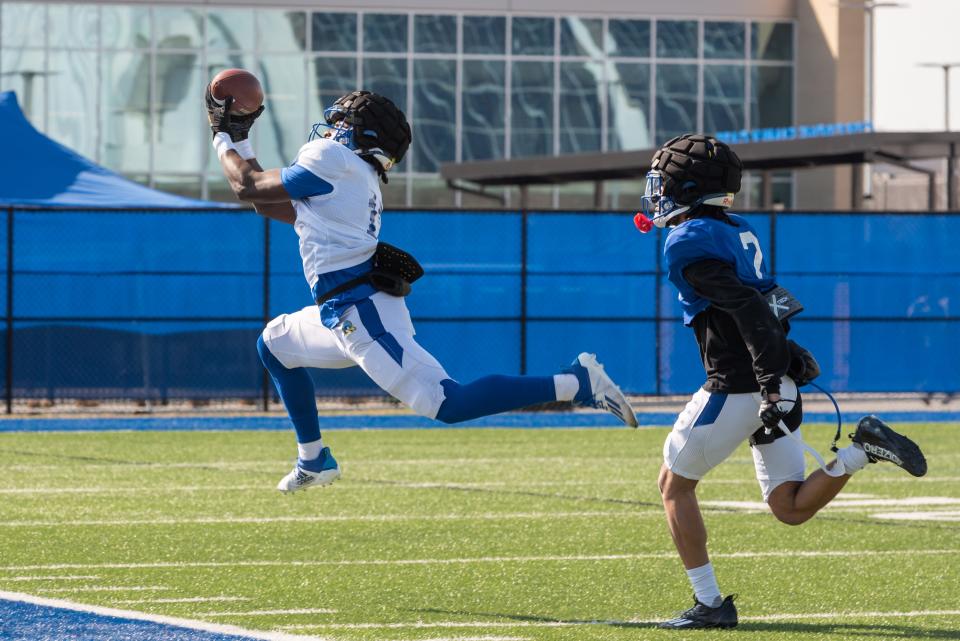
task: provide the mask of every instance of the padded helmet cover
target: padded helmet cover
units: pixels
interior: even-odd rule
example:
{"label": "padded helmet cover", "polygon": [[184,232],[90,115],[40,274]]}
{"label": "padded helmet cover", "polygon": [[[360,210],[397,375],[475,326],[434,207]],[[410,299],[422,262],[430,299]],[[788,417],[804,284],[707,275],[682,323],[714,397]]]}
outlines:
{"label": "padded helmet cover", "polygon": [[678,205],[692,205],[702,198],[713,195],[738,193],[741,187],[742,162],[728,145],[710,136],[695,134],[685,134],[669,140],[653,156],[651,169],[660,172],[663,180],[662,195],[671,199]]}
{"label": "padded helmet cover", "polygon": [[395,163],[399,163],[406,153],[412,140],[411,129],[405,115],[390,99],[370,91],[360,90],[343,96],[334,103],[327,121],[331,126],[343,120],[352,127],[352,141],[355,147],[360,150],[380,149]]}

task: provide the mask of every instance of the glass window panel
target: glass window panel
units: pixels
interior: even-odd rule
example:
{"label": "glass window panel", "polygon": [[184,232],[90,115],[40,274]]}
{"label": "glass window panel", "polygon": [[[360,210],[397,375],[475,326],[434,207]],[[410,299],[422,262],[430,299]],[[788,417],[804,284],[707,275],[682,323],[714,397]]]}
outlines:
{"label": "glass window panel", "polygon": [[657,68],[656,93],[656,126],[655,143],[660,144],[675,136],[696,131],[697,127],[697,65],[659,64]]}
{"label": "glass window panel", "polygon": [[506,30],[506,19],[502,16],[463,16],[463,52],[470,54],[496,54],[501,55],[505,53]]}
{"label": "glass window panel", "polygon": [[45,68],[45,51],[41,49],[5,49],[0,52],[0,60],[3,66],[0,75],[0,90],[16,92],[22,111],[36,128],[43,129],[44,125],[45,84],[44,80]]}
{"label": "glass window panel", "polygon": [[407,53],[407,36],[408,14],[397,14],[364,14],[363,19],[364,43],[364,51],[373,52],[388,52]]}
{"label": "glass window panel", "polygon": [[148,53],[106,52],[102,56],[102,78],[101,93],[102,125],[100,162],[109,168],[126,173],[145,171],[149,170],[150,132],[150,106],[152,100],[150,82],[150,62]]}
{"label": "glass window panel", "polygon": [[357,89],[356,68],[356,60],[318,56],[308,61],[308,72],[311,83],[311,92],[310,111],[308,120],[315,121],[322,119],[323,110],[328,107],[340,97]]}
{"label": "glass window panel", "polygon": [[793,59],[793,25],[789,23],[771,23],[753,22],[751,28],[751,42],[752,58],[760,60],[780,60],[784,61]]}
{"label": "glass window panel", "polygon": [[306,17],[304,12],[262,9],[256,12],[257,45],[261,51],[280,52],[287,52],[302,51],[306,49],[305,37],[306,25]]}
{"label": "glass window panel", "polygon": [[456,92],[456,62],[452,60],[415,60],[414,65],[414,104],[412,129],[417,134],[413,136],[413,170],[419,172],[437,172],[440,163],[455,161],[456,133],[456,116],[455,112]]}
{"label": "glass window panel", "polygon": [[203,41],[203,12],[199,9],[186,7],[177,8],[155,7],[154,12],[154,18],[157,47],[161,49],[167,48],[178,49],[199,48]]}
{"label": "glass window panel", "polygon": [[721,131],[739,130],[745,128],[745,67],[740,65],[734,66],[704,65],[704,130],[709,133]]}
{"label": "glass window panel", "polygon": [[205,79],[201,78],[199,54],[191,53],[159,53],[155,59],[157,96],[154,107],[155,126],[154,169],[160,171],[200,171],[203,156],[200,145],[209,144],[203,133],[205,113],[199,114],[197,106],[202,104]]}
{"label": "glass window panel", "polygon": [[149,48],[151,44],[151,23],[149,9],[145,7],[135,7],[108,5],[101,5],[101,29],[102,47],[107,48]]}
{"label": "glass window panel", "polygon": [[512,22],[512,49],[514,54],[539,55],[553,55],[555,50],[554,43],[554,19],[537,17],[513,17]]}
{"label": "glass window panel", "polygon": [[608,38],[607,53],[611,56],[636,57],[650,57],[650,20],[641,20],[611,19],[608,24]]}
{"label": "glass window panel", "polygon": [[682,21],[658,20],[656,25],[657,53],[658,57],[667,58],[698,58],[698,23],[694,21]]}
{"label": "glass window panel", "polygon": [[238,9],[218,9],[210,9],[207,16],[207,44],[209,49],[216,50],[231,50],[250,49],[254,41],[254,15],[252,10]]}
{"label": "glass window panel", "polygon": [[43,47],[46,39],[46,5],[39,3],[29,3],[1,2],[0,7],[0,43],[4,48]]}
{"label": "glass window panel", "polygon": [[96,158],[96,134],[99,117],[96,92],[97,82],[97,56],[95,51],[50,51],[49,66],[51,74],[48,79],[49,99],[48,103],[49,113],[47,135],[90,159]]}
{"label": "glass window panel", "polygon": [[514,61],[512,69],[511,107],[511,153],[513,157],[553,154],[553,84],[554,66],[551,61]]}
{"label": "glass window panel", "polygon": [[455,192],[447,186],[446,181],[438,178],[420,177],[412,177],[412,207],[453,207],[455,203]]}
{"label": "glass window panel", "polygon": [[608,150],[616,150],[645,149],[654,146],[650,133],[651,69],[649,63],[608,63],[608,94],[607,98],[608,118]]}
{"label": "glass window panel", "polygon": [[638,178],[622,180],[609,180],[604,182],[604,192],[605,208],[615,210],[638,208],[641,206],[641,198],[645,185],[645,181],[639,177]]}
{"label": "glass window panel", "polygon": [[48,5],[49,42],[51,47],[62,48],[93,48],[97,46],[99,27],[99,19],[97,5]]}
{"label": "glass window panel", "polygon": [[703,41],[704,45],[704,58],[717,58],[740,59],[746,56],[745,46],[745,22],[714,22],[706,21],[704,25]]}
{"label": "glass window panel", "polygon": [[190,198],[201,198],[201,187],[200,176],[169,176],[159,175],[155,177],[154,186],[158,190]]}
{"label": "glass window panel", "polygon": [[291,163],[300,147],[305,143],[307,138],[304,88],[305,82],[305,71],[302,57],[298,55],[273,54],[259,56],[258,75],[263,86],[267,108],[253,129],[255,134],[254,147],[263,167],[285,166]]}
{"label": "glass window panel", "polygon": [[561,153],[570,153],[600,151],[602,142],[602,114],[600,101],[603,67],[601,62],[563,62],[560,67],[559,126]]}
{"label": "glass window panel", "polygon": [[380,94],[390,99],[403,111],[407,111],[406,99],[407,89],[407,61],[403,58],[366,58],[363,62],[363,88]]}
{"label": "glass window panel", "polygon": [[357,50],[358,16],[354,13],[312,13],[312,50],[317,51],[347,51],[352,52]]}
{"label": "glass window panel", "polygon": [[464,161],[475,160],[498,159],[504,156],[505,124],[505,62],[496,60],[465,60],[463,64],[462,125],[462,157]]}
{"label": "glass window panel", "polygon": [[[595,208],[595,182],[573,182],[557,186],[558,198],[558,208],[569,210],[591,210]],[[551,298],[548,293],[547,298]]]}
{"label": "glass window panel", "polygon": [[414,47],[416,52],[423,53],[455,53],[457,35],[456,16],[450,15],[416,15],[414,19]]}
{"label": "glass window panel", "polygon": [[561,55],[601,57],[602,53],[601,43],[603,27],[601,19],[586,19],[574,17],[561,18],[561,38],[560,45]]}
{"label": "glass window panel", "polygon": [[751,68],[751,129],[789,126],[793,124],[793,68],[788,66],[756,66]]}
{"label": "glass window panel", "polygon": [[390,173],[389,183],[380,185],[384,206],[386,208],[401,208],[406,207],[406,201],[408,189],[407,179],[405,175],[399,174],[400,168],[394,168]]}

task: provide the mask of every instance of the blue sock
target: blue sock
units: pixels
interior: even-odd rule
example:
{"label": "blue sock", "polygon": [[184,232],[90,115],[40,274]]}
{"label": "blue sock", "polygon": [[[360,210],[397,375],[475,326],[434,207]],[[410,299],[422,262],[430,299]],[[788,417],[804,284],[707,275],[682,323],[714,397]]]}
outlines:
{"label": "blue sock", "polygon": [[298,443],[309,443],[317,440],[321,437],[313,383],[305,368],[288,369],[272,354],[261,336],[257,342],[257,350],[277,389],[295,429]]}
{"label": "blue sock", "polygon": [[556,389],[553,376],[540,377],[491,375],[477,380],[468,384],[462,385],[450,379],[441,382],[446,397],[437,414],[436,419],[445,423],[456,423],[476,418],[495,414],[532,405],[556,400]]}

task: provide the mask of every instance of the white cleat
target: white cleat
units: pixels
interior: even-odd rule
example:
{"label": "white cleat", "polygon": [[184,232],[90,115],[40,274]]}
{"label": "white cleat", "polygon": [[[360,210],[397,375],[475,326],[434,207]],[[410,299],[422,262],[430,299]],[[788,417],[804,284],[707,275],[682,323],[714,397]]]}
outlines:
{"label": "white cleat", "polygon": [[278,491],[286,494],[309,488],[330,485],[341,477],[341,470],[328,447],[324,447],[317,459],[305,461],[299,459],[293,470],[280,480],[277,486]]}
{"label": "white cleat", "polygon": [[573,374],[577,377],[580,384],[579,390],[573,401],[577,405],[592,407],[610,412],[627,425],[633,427],[638,427],[638,421],[633,409],[620,389],[606,373],[602,364],[597,360],[596,355],[584,352],[580,354],[564,372]]}

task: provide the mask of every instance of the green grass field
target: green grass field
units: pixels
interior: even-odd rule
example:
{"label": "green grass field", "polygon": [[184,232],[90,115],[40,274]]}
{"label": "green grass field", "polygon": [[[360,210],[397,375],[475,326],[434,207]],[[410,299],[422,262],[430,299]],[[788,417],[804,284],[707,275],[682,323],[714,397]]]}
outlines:
{"label": "green grass field", "polygon": [[[0,590],[124,609],[337,640],[682,639],[960,639],[960,426],[947,424],[899,425],[926,449],[929,475],[920,481],[889,465],[871,465],[852,480],[838,502],[801,527],[787,527],[751,505],[718,504],[705,510],[711,549],[722,591],[739,593],[740,627],[734,631],[680,633],[654,630],[650,623],[689,607],[691,590],[669,539],[656,486],[665,429],[338,431],[324,435],[344,469],[344,478],[333,486],[283,497],[273,488],[295,456],[292,434],[277,432],[157,432],[1,434],[0,443]],[[745,446],[701,484],[700,501],[760,501],[751,457]],[[805,428],[805,439],[824,451],[831,427]]]}

